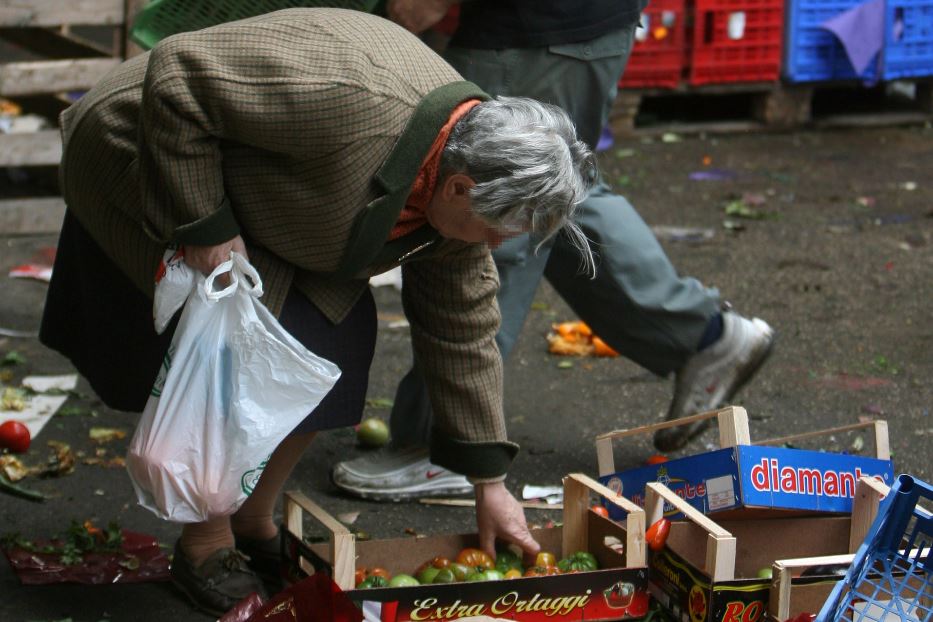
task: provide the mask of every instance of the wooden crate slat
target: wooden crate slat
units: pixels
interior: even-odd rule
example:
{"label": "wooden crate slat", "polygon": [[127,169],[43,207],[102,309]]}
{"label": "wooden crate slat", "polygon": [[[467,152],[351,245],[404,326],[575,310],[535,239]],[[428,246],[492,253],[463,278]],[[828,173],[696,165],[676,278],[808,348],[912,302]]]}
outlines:
{"label": "wooden crate slat", "polygon": [[108,72],[122,62],[119,58],[95,58],[93,59],[70,59],[66,60],[14,62],[0,65],[0,96],[9,97],[43,94],[74,90],[88,90]]}
{"label": "wooden crate slat", "polygon": [[53,59],[64,59],[91,58],[103,56],[112,56],[111,52],[100,45],[86,40],[69,33],[61,33],[51,29],[35,27],[20,28],[0,27],[0,38],[26,49],[36,54]]}
{"label": "wooden crate slat", "polygon": [[62,146],[59,129],[51,129],[34,132],[15,134],[0,134],[0,167],[21,166],[51,166],[58,165],[61,159],[62,151]]}
{"label": "wooden crate slat", "polygon": [[31,26],[86,25],[121,25],[124,19],[124,0],[0,0],[0,26],[26,27]]}
{"label": "wooden crate slat", "polygon": [[38,198],[12,199],[0,200],[0,231],[4,234],[25,234],[54,233],[60,230],[65,211],[65,201],[60,197],[42,197]]}

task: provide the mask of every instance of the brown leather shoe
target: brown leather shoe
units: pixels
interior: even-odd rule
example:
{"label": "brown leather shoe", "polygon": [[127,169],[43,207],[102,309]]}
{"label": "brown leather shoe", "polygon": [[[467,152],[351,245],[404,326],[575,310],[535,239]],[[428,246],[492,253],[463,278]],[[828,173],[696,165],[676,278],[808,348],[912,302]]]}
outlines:
{"label": "brown leather shoe", "polygon": [[197,608],[217,617],[221,617],[241,600],[256,591],[265,601],[268,596],[261,580],[247,565],[245,555],[233,548],[222,548],[211,555],[196,569],[182,552],[180,541],[176,541],[170,573],[173,584],[183,592]]}

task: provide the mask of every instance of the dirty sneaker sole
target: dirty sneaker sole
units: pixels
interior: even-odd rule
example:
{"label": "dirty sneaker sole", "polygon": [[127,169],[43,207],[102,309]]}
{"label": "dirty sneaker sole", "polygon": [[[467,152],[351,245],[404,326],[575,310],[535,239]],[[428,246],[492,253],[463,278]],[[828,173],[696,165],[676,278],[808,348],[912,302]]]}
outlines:
{"label": "dirty sneaker sole", "polygon": [[[708,419],[691,424],[659,430],[654,434],[654,447],[663,452],[675,451],[681,449],[711,426],[713,419]],[[759,370],[770,357],[773,352],[778,333],[774,331],[764,349],[753,364],[746,367],[741,374],[737,375],[735,380],[726,392],[721,404],[717,408],[723,404],[729,402]]]}

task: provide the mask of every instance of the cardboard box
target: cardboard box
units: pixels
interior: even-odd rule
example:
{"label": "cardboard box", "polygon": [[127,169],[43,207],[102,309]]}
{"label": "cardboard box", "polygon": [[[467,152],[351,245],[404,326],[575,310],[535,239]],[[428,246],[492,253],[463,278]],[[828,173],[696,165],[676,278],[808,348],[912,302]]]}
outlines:
{"label": "cardboard box", "polygon": [[[285,498],[285,556],[303,575],[321,571],[330,573],[336,583],[362,608],[383,621],[398,622],[413,620],[456,620],[471,616],[484,616],[529,622],[548,621],[592,621],[638,619],[648,612],[647,571],[645,563],[644,535],[645,515],[642,509],[583,475],[571,474],[564,479],[563,526],[532,531],[542,548],[566,556],[580,550],[587,550],[596,556],[601,567],[598,571],[494,581],[435,584],[395,588],[353,589],[355,567],[383,566],[394,573],[411,573],[424,562],[440,555],[453,559],[462,548],[478,546],[477,534],[441,535],[431,537],[357,541],[349,531],[301,493],[288,492]],[[625,520],[620,524],[590,512],[590,493],[602,496],[626,511]],[[329,537],[326,543],[308,544],[302,539],[302,517],[305,511],[328,529]],[[624,553],[620,554],[603,543],[608,535],[624,542]]]}
{"label": "cardboard box", "polygon": [[[730,407],[679,420],[600,435],[596,441],[601,483],[640,505],[644,504],[643,492],[648,482],[659,482],[671,489],[693,507],[706,514],[733,512],[748,517],[754,510],[802,512],[850,513],[857,480],[864,475],[875,477],[889,485],[893,480],[893,469],[888,448],[887,425],[884,421],[869,422],[754,443],[750,441],[747,412],[739,407]],[[714,417],[719,421],[721,449],[696,455],[673,459],[661,464],[616,472],[613,459],[612,440],[636,434],[646,434],[662,428]],[[772,446],[811,437],[834,434],[860,428],[872,428],[874,432],[876,458]],[[675,520],[684,517],[671,509],[668,515]],[[611,518],[621,516],[610,508]]]}
{"label": "cardboard box", "polygon": [[[851,552],[857,548],[868,531],[872,509],[876,514],[879,495],[873,494],[864,477],[858,485],[858,496],[868,499],[865,510],[859,503],[856,516],[823,516],[714,520],[702,514],[668,488],[658,483],[649,483],[646,494],[646,516],[649,524],[661,518],[665,504],[675,505],[688,519],[672,523],[666,546],[662,551],[649,555],[649,580],[652,595],[678,619],[687,622],[755,622],[774,616],[783,622],[788,611],[802,612],[827,595],[839,577],[832,572],[831,565],[851,563]],[[774,561],[805,556],[819,556],[816,563],[808,563],[793,573],[786,569],[786,562]],[[757,573],[764,569],[772,569],[772,579],[760,578]],[[797,604],[793,609],[787,604],[792,593]],[[805,568],[817,571],[810,576],[799,571]],[[785,598],[783,609],[779,605],[781,593]]]}

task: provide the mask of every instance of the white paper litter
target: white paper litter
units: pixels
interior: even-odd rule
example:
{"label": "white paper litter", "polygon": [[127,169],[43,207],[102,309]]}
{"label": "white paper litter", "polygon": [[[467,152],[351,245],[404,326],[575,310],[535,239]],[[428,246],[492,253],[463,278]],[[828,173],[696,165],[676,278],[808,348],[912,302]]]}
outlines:
{"label": "white paper litter", "polygon": [[0,411],[0,417],[4,420],[16,420],[26,425],[29,430],[33,443],[39,433],[68,398],[68,395],[43,395],[45,391],[56,389],[64,391],[72,390],[76,387],[78,378],[76,374],[56,376],[30,376],[23,379],[21,385],[40,394],[31,396],[26,403],[26,408],[21,411]]}
{"label": "white paper litter", "polygon": [[562,503],[563,499],[563,486],[539,486],[526,484],[522,490],[522,496],[523,500],[536,499],[544,499],[549,504],[555,504]]}

